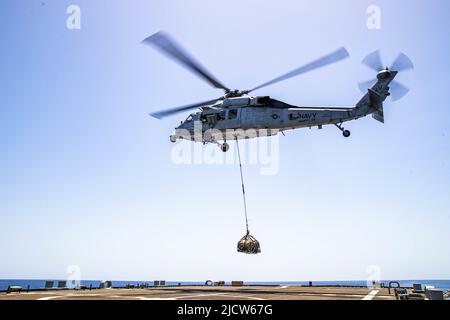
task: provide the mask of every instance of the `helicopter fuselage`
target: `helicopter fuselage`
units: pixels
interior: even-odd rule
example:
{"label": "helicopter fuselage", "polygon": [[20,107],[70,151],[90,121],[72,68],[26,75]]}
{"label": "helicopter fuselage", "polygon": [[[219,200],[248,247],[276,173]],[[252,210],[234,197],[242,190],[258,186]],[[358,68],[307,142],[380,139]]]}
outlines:
{"label": "helicopter fuselage", "polygon": [[[262,106],[244,106],[240,107],[221,109],[211,111],[194,113],[175,130],[175,136],[182,139],[195,140],[196,133],[202,133],[202,142],[214,142],[214,140],[225,140],[234,138],[245,139],[266,135],[270,136],[286,130],[340,123],[358,118],[355,111],[351,108],[305,109],[288,108],[284,109]],[[215,133],[219,133],[223,135],[221,139],[216,135],[215,139],[211,139],[211,135],[207,132]]]}
{"label": "helicopter fuselage", "polygon": [[316,127],[321,128],[325,125],[335,125],[344,132],[344,136],[348,136],[341,124],[345,122],[355,120],[372,114],[376,120],[384,122],[382,104],[389,94],[389,84],[395,77],[398,72],[392,71],[379,72],[376,84],[363,97],[354,107],[335,107],[331,106],[311,107],[303,107],[295,106],[267,97],[242,97],[225,99],[219,103],[192,114],[176,128],[174,133],[170,137],[172,142],[183,139],[206,143],[238,139],[247,139],[265,136],[271,136],[287,130]]}

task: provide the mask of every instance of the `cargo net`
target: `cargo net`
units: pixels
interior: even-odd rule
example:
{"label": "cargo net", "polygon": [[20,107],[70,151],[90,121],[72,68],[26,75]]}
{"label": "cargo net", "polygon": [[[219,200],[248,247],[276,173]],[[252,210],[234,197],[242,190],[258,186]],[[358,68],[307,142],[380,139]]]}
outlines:
{"label": "cargo net", "polygon": [[237,245],[237,251],[241,253],[250,254],[257,254],[261,252],[260,245],[258,241],[247,231],[247,234],[240,240],[239,241]]}

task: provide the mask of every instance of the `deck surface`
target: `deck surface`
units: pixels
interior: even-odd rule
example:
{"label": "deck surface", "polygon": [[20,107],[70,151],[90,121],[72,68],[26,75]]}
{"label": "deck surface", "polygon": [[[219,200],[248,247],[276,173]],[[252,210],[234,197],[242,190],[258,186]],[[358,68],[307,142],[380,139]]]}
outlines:
{"label": "deck surface", "polygon": [[389,294],[387,288],[377,289],[345,287],[310,287],[288,286],[250,286],[236,287],[226,286],[216,287],[183,286],[179,287],[150,288],[144,289],[106,289],[84,290],[56,290],[23,292],[21,293],[0,293],[0,300],[6,299],[11,300],[72,300],[76,299],[87,300],[190,300],[395,300],[394,294]]}

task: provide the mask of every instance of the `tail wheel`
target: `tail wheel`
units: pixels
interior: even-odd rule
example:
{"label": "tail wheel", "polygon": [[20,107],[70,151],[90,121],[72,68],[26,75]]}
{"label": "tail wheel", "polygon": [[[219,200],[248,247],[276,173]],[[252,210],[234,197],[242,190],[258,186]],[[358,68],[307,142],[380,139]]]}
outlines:
{"label": "tail wheel", "polygon": [[343,136],[346,138],[350,137],[351,133],[349,130],[344,130],[343,132]]}
{"label": "tail wheel", "polygon": [[223,152],[227,152],[229,149],[229,145],[228,143],[224,143],[221,145],[221,149]]}

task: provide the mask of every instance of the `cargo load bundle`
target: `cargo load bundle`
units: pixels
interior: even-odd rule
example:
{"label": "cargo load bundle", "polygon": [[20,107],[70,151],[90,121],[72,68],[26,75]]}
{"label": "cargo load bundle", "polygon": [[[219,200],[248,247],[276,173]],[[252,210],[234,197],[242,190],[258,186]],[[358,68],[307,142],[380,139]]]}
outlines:
{"label": "cargo load bundle", "polygon": [[257,254],[261,252],[260,245],[258,241],[248,232],[247,233],[241,240],[240,239],[237,245],[237,251],[242,253],[249,254]]}

